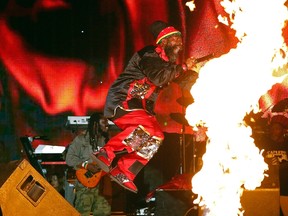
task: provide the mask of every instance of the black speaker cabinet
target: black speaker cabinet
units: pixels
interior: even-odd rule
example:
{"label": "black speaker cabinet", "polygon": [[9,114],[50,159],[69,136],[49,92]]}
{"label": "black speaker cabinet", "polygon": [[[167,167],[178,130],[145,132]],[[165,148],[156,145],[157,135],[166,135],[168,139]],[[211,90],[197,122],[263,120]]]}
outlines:
{"label": "black speaker cabinet", "polygon": [[[14,164],[14,171],[11,173],[13,165],[9,164],[4,168],[0,171],[1,175],[0,181],[1,185],[0,192],[0,205],[3,216],[15,216],[22,215],[37,216],[41,215],[50,216],[76,216],[80,216],[80,214],[69,202],[65,200],[57,190],[53,188],[47,180],[34,169],[31,165],[27,160],[24,159]],[[5,177],[6,181],[3,183]]]}
{"label": "black speaker cabinet", "polygon": [[190,216],[191,215],[192,215],[191,209],[193,209],[194,208],[193,203],[193,196],[192,191],[188,190],[179,190],[169,189],[171,190],[164,189],[166,190],[162,190],[156,191],[155,196],[155,216],[181,216],[188,215],[188,211]]}

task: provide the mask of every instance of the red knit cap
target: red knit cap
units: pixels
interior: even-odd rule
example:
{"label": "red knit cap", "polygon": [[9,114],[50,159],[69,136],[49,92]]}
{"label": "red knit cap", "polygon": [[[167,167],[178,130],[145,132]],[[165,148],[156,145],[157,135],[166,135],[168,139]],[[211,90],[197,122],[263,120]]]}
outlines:
{"label": "red knit cap", "polygon": [[167,23],[166,23],[162,21],[156,21],[150,26],[150,30],[154,37],[156,41],[156,44],[159,44],[162,39],[170,36],[174,34],[181,35],[181,32],[176,29],[172,26]]}
{"label": "red knit cap", "polygon": [[168,37],[174,34],[182,35],[181,34],[181,33],[172,26],[170,26],[166,28],[161,31],[158,36],[156,40],[156,44],[160,43],[160,41],[164,38]]}

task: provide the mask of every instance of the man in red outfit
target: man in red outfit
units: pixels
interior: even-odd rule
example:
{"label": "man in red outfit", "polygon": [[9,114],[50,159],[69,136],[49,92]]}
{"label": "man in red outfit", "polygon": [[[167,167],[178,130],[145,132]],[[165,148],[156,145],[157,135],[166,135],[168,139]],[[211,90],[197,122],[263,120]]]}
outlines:
{"label": "man in red outfit", "polygon": [[[104,110],[104,115],[116,124],[123,131],[110,139],[108,143],[95,154],[94,160],[98,163],[99,167],[109,174],[112,179],[123,187],[133,192],[137,193],[137,188],[133,181],[136,176],[139,172],[149,161],[157,151],[163,140],[164,136],[153,112],[154,104],[160,91],[171,82],[179,80],[184,76],[188,74],[187,71],[191,71],[194,65],[194,58],[188,58],[185,64],[177,64],[176,62],[180,52],[183,48],[181,32],[163,21],[156,21],[150,26],[150,30],[156,40],[156,46],[147,46],[135,53],[130,60],[124,71],[112,85],[108,93]],[[127,152],[117,162],[116,166],[112,167],[112,163],[115,158],[115,153],[124,151]]]}

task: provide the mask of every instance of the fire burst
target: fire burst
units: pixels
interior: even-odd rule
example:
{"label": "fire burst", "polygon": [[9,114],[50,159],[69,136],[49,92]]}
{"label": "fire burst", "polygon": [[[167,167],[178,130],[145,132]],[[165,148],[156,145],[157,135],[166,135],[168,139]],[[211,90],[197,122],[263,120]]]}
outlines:
{"label": "fire burst", "polygon": [[231,49],[229,53],[208,62],[201,68],[198,80],[192,88],[191,92],[195,102],[186,109],[186,118],[192,127],[203,121],[208,128],[207,135],[209,139],[207,143],[206,152],[203,157],[203,167],[192,179],[192,191],[198,195],[197,202],[206,209],[205,215],[217,216],[230,215],[243,215],[240,199],[244,189],[252,190],[260,186],[264,176],[264,172],[268,167],[264,160],[261,151],[256,147],[252,138],[252,129],[243,123],[244,116],[252,110],[258,111],[258,99],[275,83],[283,79],[272,76],[273,72],[288,62],[283,57],[283,53],[287,53],[287,48],[281,33],[288,15],[284,0],[245,0],[233,1],[225,0],[220,3],[231,17],[225,18],[232,20],[232,28],[236,30],[236,35],[240,41],[235,49]]}

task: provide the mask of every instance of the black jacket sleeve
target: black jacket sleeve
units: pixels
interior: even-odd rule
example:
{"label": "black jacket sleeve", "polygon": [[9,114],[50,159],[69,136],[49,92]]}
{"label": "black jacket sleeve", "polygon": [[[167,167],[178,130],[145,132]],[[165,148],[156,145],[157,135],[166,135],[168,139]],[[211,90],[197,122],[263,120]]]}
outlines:
{"label": "black jacket sleeve", "polygon": [[182,71],[182,70],[181,66],[170,62],[167,62],[160,58],[157,53],[153,52],[154,53],[149,53],[149,52],[144,55],[139,63],[139,65],[142,71],[154,85],[159,86],[163,86],[174,80]]}

